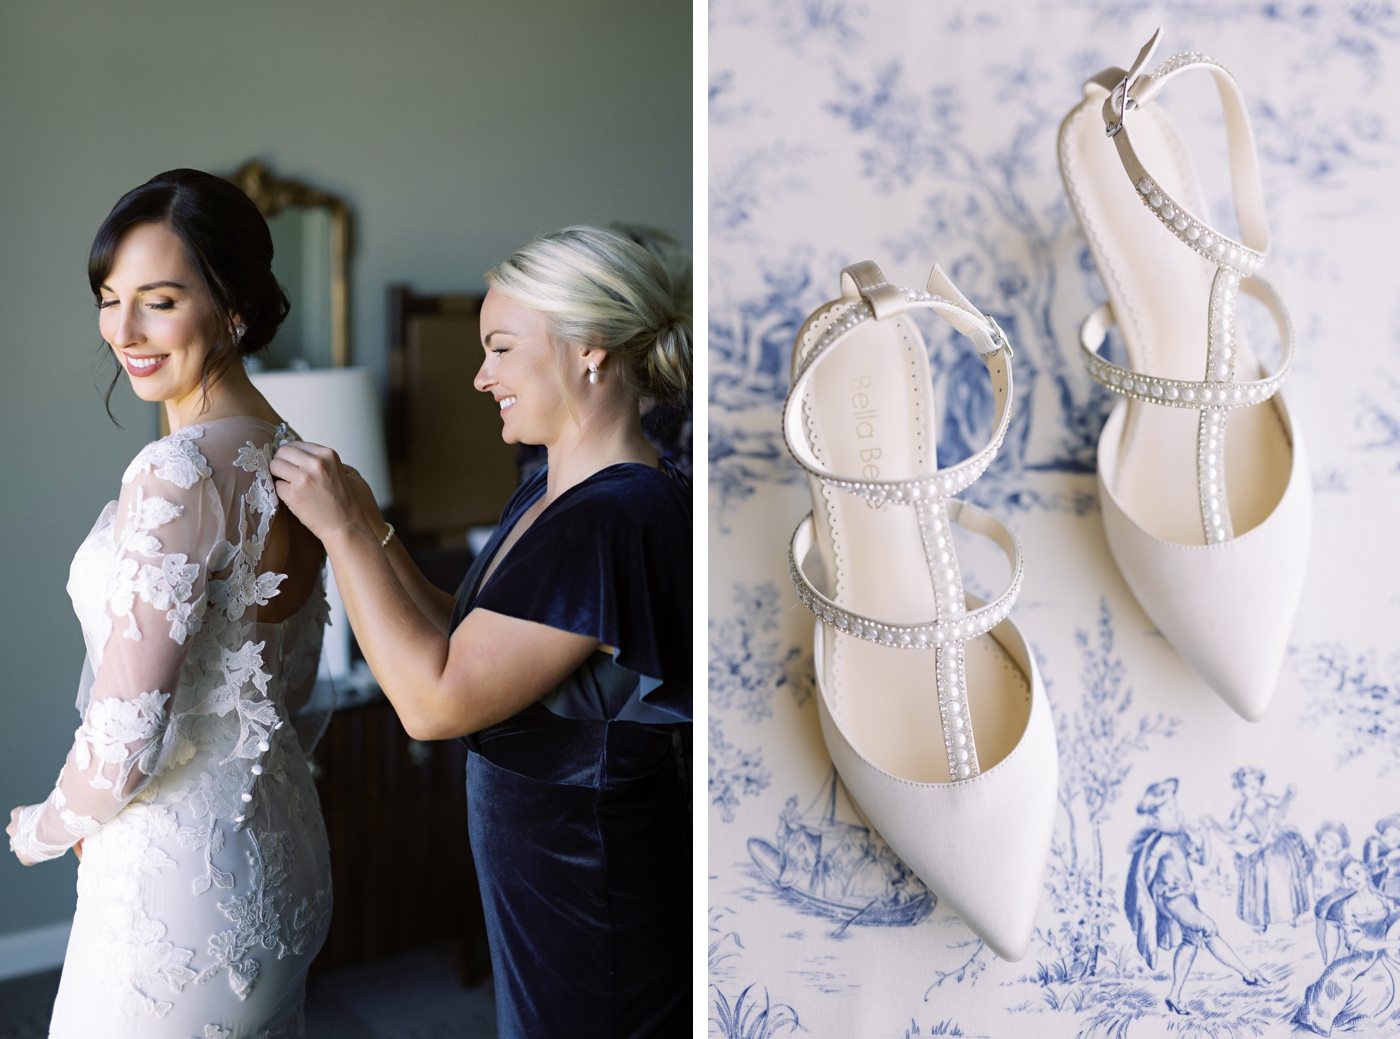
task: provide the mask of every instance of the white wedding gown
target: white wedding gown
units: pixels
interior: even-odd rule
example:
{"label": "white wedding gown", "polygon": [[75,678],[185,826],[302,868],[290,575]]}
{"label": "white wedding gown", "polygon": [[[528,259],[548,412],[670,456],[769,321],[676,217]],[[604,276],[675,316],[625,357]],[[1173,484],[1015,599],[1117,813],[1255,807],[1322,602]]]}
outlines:
{"label": "white wedding gown", "polygon": [[186,427],[144,448],[125,472],[120,500],[108,505],[74,558],[68,587],[89,651],[78,702],[83,721],[52,794],[23,812],[12,847],[29,859],[55,858],[83,838],[77,907],[51,1026],[54,1039],[277,1039],[302,1035],[306,969],[324,940],[332,912],[329,852],[319,801],[291,718],[311,695],[327,611],[319,579],[306,603],[279,624],[259,620],[287,575],[263,571],[261,563],[278,503],[267,463],[292,433],[257,419],[238,416]]}

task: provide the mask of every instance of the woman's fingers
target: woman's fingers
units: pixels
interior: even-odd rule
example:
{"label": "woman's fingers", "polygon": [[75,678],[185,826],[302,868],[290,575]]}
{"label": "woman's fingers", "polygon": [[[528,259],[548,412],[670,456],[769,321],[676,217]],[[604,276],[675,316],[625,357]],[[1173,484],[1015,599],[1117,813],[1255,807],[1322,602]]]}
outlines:
{"label": "woman's fingers", "polygon": [[275,477],[291,480],[300,474],[310,478],[324,478],[339,472],[340,467],[338,457],[332,449],[319,446],[296,443],[284,445],[273,457],[270,468]]}
{"label": "woman's fingers", "polygon": [[271,461],[269,468],[275,479],[295,483],[300,480],[326,484],[338,477],[342,468],[337,455],[331,448],[294,442],[281,447]]}
{"label": "woman's fingers", "polygon": [[284,445],[273,458],[269,468],[275,481],[278,495],[312,534],[324,540],[329,533],[352,522],[360,511],[351,479],[347,478],[346,470],[333,450],[319,445],[297,442]]}
{"label": "woman's fingers", "polygon": [[302,457],[326,460],[336,460],[336,452],[331,448],[303,441],[295,441],[283,445],[275,455],[294,461]]}
{"label": "woman's fingers", "polygon": [[295,488],[315,486],[327,487],[334,483],[339,474],[338,460],[334,452],[326,448],[319,448],[316,453],[302,449],[302,445],[284,445],[270,461],[269,470],[275,480],[288,484]]}

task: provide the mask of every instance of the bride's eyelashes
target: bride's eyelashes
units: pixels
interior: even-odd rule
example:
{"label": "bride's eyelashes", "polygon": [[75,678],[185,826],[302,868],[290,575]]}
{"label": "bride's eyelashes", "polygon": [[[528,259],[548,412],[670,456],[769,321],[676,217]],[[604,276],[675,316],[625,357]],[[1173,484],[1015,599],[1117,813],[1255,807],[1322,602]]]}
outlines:
{"label": "bride's eyelashes", "polygon": [[[173,310],[178,302],[174,300],[161,300],[145,304],[149,309],[163,311]],[[97,309],[101,310],[110,308],[119,304],[119,300],[98,300],[96,304]]]}

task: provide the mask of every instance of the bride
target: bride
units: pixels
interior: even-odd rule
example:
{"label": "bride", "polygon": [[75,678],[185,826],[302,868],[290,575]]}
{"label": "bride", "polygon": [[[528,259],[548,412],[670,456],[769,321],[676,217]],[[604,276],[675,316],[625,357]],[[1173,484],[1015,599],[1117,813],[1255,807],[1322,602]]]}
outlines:
{"label": "bride", "polygon": [[313,686],[326,614],[320,543],[277,501],[268,460],[295,437],[248,380],[239,358],[268,344],[290,307],[271,272],[272,242],[266,223],[248,198],[233,185],[203,172],[174,169],[125,194],[99,229],[88,262],[102,335],[142,400],[163,402],[172,434],[143,448],[121,476],[120,497],[105,508],[73,560],[68,587],[88,649],[77,703],[83,719],[55,787],[44,802],[14,809],[8,829],[12,850],[26,866],[73,851],[80,856],[77,906],[51,1025],[50,1037],[270,1039],[303,1035],[304,977],[330,926],[331,894],[328,847],[316,793],[291,721]]}

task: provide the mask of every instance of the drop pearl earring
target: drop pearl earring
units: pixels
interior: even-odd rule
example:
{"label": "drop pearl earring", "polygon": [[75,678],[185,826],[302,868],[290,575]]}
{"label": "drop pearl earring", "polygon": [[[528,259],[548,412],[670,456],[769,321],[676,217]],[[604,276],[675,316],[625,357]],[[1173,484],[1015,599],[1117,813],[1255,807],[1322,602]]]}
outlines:
{"label": "drop pearl earring", "polygon": [[590,362],[588,368],[588,380],[590,384],[596,385],[599,380],[599,370],[596,362]]}

